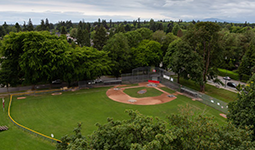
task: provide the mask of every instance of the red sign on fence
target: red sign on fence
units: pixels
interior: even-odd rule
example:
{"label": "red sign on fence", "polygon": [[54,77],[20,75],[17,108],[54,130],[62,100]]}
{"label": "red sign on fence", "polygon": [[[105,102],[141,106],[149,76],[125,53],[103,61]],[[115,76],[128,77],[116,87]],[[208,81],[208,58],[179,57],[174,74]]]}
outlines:
{"label": "red sign on fence", "polygon": [[158,81],[152,80],[148,80],[149,83],[161,83]]}

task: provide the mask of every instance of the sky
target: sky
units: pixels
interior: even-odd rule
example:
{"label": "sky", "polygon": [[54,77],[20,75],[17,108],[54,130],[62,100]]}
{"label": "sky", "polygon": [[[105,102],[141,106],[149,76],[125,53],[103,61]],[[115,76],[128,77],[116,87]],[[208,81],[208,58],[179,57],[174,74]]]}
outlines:
{"label": "sky", "polygon": [[251,23],[255,22],[255,0],[0,0],[0,24],[6,23],[9,24],[14,24],[17,22],[21,24],[25,21],[28,22],[29,18],[31,18],[33,24],[40,24],[41,20],[49,19],[50,23],[55,23],[62,21],[70,20],[74,23],[83,20],[86,22],[93,22],[98,20],[98,18],[103,19],[108,21],[112,18],[112,21],[129,21],[136,20],[140,17],[141,21],[153,19],[158,20],[170,20],[177,21],[180,19],[184,21],[201,20],[208,18],[215,18],[227,21],[249,22]]}

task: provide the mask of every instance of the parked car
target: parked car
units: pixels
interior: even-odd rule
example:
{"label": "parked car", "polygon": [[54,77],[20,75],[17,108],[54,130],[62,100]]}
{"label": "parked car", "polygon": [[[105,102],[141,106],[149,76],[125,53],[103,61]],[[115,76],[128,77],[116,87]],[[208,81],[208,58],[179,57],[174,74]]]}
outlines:
{"label": "parked car", "polygon": [[230,77],[226,76],[222,78],[225,80],[231,81],[230,80],[232,79]]}
{"label": "parked car", "polygon": [[236,84],[232,82],[228,82],[227,85],[231,87],[236,88],[238,86]]}
{"label": "parked car", "polygon": [[102,79],[98,78],[99,79],[95,79],[94,82],[97,83],[102,83],[103,82]]}
{"label": "parked car", "polygon": [[53,80],[52,83],[53,84],[61,84],[62,82],[62,80],[58,79],[57,80]]}
{"label": "parked car", "polygon": [[95,84],[95,81],[89,81],[86,83],[90,85]]}

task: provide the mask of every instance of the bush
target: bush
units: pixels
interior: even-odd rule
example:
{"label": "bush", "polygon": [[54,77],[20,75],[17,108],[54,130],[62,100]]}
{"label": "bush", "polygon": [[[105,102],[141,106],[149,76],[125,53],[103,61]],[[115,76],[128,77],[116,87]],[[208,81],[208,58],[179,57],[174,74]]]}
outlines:
{"label": "bush", "polygon": [[239,80],[239,74],[234,71],[230,71],[225,69],[222,69],[218,68],[219,73],[218,74],[218,75],[223,76],[228,76],[232,79],[235,80]]}

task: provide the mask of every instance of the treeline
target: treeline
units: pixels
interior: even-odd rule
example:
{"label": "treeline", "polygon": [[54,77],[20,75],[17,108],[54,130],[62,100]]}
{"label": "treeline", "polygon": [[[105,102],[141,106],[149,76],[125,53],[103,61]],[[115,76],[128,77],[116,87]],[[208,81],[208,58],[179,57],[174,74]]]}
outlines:
{"label": "treeline", "polygon": [[[254,37],[255,37],[254,30],[250,24],[246,24],[238,26],[234,24],[205,22],[191,22],[155,21],[152,18],[149,22],[145,21],[141,22],[140,19],[129,22],[108,22],[98,19],[98,22],[90,23],[82,21],[75,25],[70,21],[61,21],[52,28],[52,24],[47,19],[34,28],[30,19],[27,25],[23,25],[23,27],[14,26],[10,28],[20,29],[15,32],[11,32],[2,39],[2,55],[4,60],[10,58],[6,52],[9,47],[7,41],[15,40],[18,36],[23,43],[12,43],[11,49],[7,52],[13,52],[19,58],[24,54],[18,54],[14,48],[19,47],[18,52],[23,53],[32,48],[24,42],[34,41],[36,43],[43,42],[47,39],[55,38],[64,42],[68,41],[62,49],[66,49],[72,52],[76,49],[92,49],[92,47],[98,51],[106,52],[109,62],[109,66],[108,73],[118,77],[123,73],[128,73],[134,68],[144,66],[160,66],[166,69],[170,69],[178,74],[178,77],[182,77],[196,81],[201,87],[201,91],[204,91],[204,86],[208,79],[216,79],[218,72],[218,68],[233,70],[239,74],[240,80],[249,78],[255,70],[255,51],[254,46],[255,42]],[[69,81],[74,80],[92,79],[97,76],[85,76],[82,78],[73,78]],[[60,76],[53,75],[50,77],[38,79],[51,81],[50,80],[56,78],[60,78]],[[16,32],[19,31],[35,31],[50,31],[47,35],[43,32]],[[54,51],[59,49],[56,43],[55,46],[49,47]],[[32,37],[34,36],[45,37],[35,41]],[[1,28],[5,30],[11,27],[5,24]],[[38,48],[41,48],[42,45],[38,44]],[[25,77],[19,76],[19,80]],[[34,84],[40,81],[30,82]],[[61,34],[56,34],[59,30]],[[61,77],[66,81],[68,80]]]}

